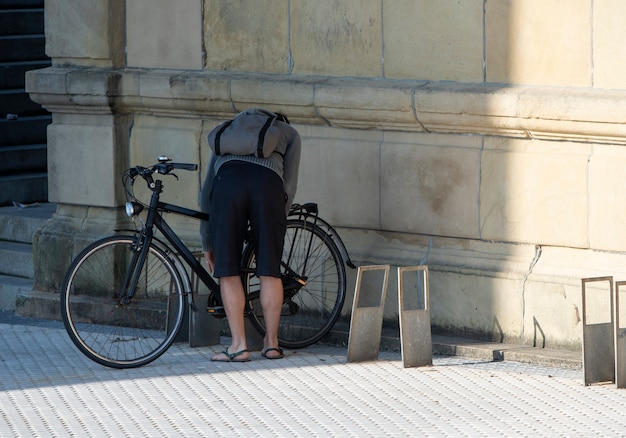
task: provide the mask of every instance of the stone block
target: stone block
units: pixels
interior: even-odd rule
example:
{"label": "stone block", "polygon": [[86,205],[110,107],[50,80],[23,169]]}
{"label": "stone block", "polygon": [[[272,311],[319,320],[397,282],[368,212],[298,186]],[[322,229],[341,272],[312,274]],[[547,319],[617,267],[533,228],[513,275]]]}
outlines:
{"label": "stone block", "polygon": [[26,91],[30,93],[52,92],[52,90],[59,94],[63,94],[67,93],[67,81],[68,69],[64,67],[48,67],[44,69],[32,70],[25,73],[25,81]]}
{"label": "stone block", "polygon": [[[535,291],[548,290],[563,283],[579,285],[577,276],[581,274],[583,265],[581,261],[567,265],[576,257],[589,263],[586,272],[599,273],[598,267],[612,270],[619,261],[611,254],[605,253],[601,259],[584,258],[583,254],[592,252],[564,248],[561,252],[542,259],[534,245],[514,244],[442,237],[432,237],[410,233],[387,232],[350,228],[339,228],[339,232],[352,259],[359,265],[369,265],[387,263],[403,266],[426,264],[429,269],[431,314],[433,327],[449,334],[476,336],[495,340],[532,343],[533,315],[539,317],[545,338],[554,344],[576,349],[576,343],[562,341],[562,329],[556,326],[564,320],[566,316],[555,318],[554,324],[544,318],[548,313],[531,313],[523,309],[541,306],[540,297],[534,297]],[[385,319],[392,320],[397,316],[397,308],[385,308]],[[388,301],[394,293],[395,285],[393,275],[390,280]],[[529,288],[532,281],[533,292],[525,295],[524,288]],[[579,332],[575,331],[567,335],[577,337]],[[555,261],[560,261],[560,265],[555,266]]]}
{"label": "stone block", "polygon": [[416,115],[422,126],[430,132],[448,132],[471,133],[556,140],[586,141],[623,144],[626,133],[625,125],[621,122],[626,116],[623,101],[626,95],[623,90],[577,89],[543,88],[528,86],[504,86],[493,84],[430,83],[415,90],[413,95]]}
{"label": "stone block", "polygon": [[560,143],[531,140],[507,139],[487,137],[481,165],[480,209],[481,237],[488,240],[533,243],[541,245],[561,245],[573,247],[588,247],[588,221],[587,165],[591,150],[589,145],[565,142]]}
{"label": "stone block", "polygon": [[203,31],[202,16],[203,5],[201,0],[179,0],[175,2],[167,0],[126,0],[126,9],[127,66],[134,67],[176,69],[202,69],[204,60],[202,35]]}
{"label": "stone block", "polygon": [[86,65],[120,66],[124,59],[124,0],[47,0],[45,7],[46,53],[49,57],[71,60],[71,64]]}
{"label": "stone block", "polygon": [[293,61],[293,73],[333,76],[382,77],[382,61],[383,57],[381,32],[382,8],[379,0],[362,0],[355,2],[332,0],[317,0],[313,2],[305,0],[291,0],[291,50]]}
{"label": "stone block", "polygon": [[16,315],[28,317],[44,319],[61,320],[59,300],[59,294],[39,291],[35,289],[31,290],[20,289],[16,298]]}
{"label": "stone block", "polygon": [[171,98],[172,96],[170,82],[172,77],[171,72],[155,70],[139,75],[138,79],[139,85],[138,91],[141,98]]}
{"label": "stone block", "polygon": [[492,341],[518,343],[522,336],[522,313],[521,279],[505,275],[495,275],[488,273],[455,272],[450,270],[440,270],[435,267],[429,268],[431,321],[434,326],[441,329],[453,329],[453,334],[469,337],[489,337]]}
{"label": "stone block", "polygon": [[[166,155],[175,162],[200,164],[200,135],[202,127],[202,120],[181,119],[145,116],[136,116],[133,125],[130,141],[130,166],[140,165],[147,167],[156,163],[159,155]],[[161,196],[161,201],[196,210],[199,208],[198,201],[199,197],[200,181],[203,176],[200,171],[191,171],[180,170],[173,172],[179,177],[155,175],[154,177],[162,180],[165,188]],[[171,226],[177,225],[184,228],[187,223],[196,235],[199,225],[197,221],[188,220],[176,215],[166,217]],[[135,195],[145,203],[149,203],[151,193],[143,180],[137,180],[134,185]]]}
{"label": "stone block", "polygon": [[626,164],[626,152],[622,146],[595,145],[589,163],[589,239],[590,247],[602,250],[615,251],[623,251],[626,246],[626,234],[622,231],[626,229],[626,191],[623,190]]}
{"label": "stone block", "polygon": [[483,0],[442,1],[424,0],[396,0],[392,2],[384,2],[384,69],[386,78],[468,82],[483,82]]}
{"label": "stone block", "polygon": [[[552,125],[552,130],[562,122],[579,123],[584,126],[596,123],[622,123],[626,116],[626,109],[623,104],[626,94],[623,90],[605,90],[573,89],[566,91],[557,88],[543,89],[527,87],[518,94],[518,111],[520,116],[526,119],[543,121],[548,126]],[[598,131],[610,132],[612,130],[597,127]],[[614,133],[623,136],[623,132],[618,131]],[[589,128],[588,134],[593,134],[593,130]]]}
{"label": "stone block", "polygon": [[[582,303],[581,280],[587,278],[613,276],[615,281],[626,280],[626,255],[623,253],[549,246],[544,246],[536,256],[534,263],[530,265],[525,288],[525,333],[526,343],[541,347],[544,341],[547,348],[563,348],[580,350],[582,329]],[[592,316],[597,316],[596,302],[591,302]],[[611,312],[604,312],[603,317]]]}
{"label": "stone block", "polygon": [[72,119],[73,123],[53,123],[48,130],[48,162],[49,200],[52,202],[110,207],[118,205],[122,202],[122,191],[118,189],[121,173],[120,162],[116,129],[113,116],[76,116]]}
{"label": "stone block", "polygon": [[343,225],[352,227],[379,228],[379,205],[380,187],[379,152],[382,134],[376,131],[359,131],[300,125],[295,127],[300,133],[303,144],[300,166],[298,188],[295,201],[299,203],[312,202],[318,203],[321,217],[335,225]]}
{"label": "stone block", "polygon": [[398,127],[406,129],[408,125],[413,125],[415,130],[423,130],[415,116],[413,109],[413,89],[406,87],[380,86],[380,82],[368,81],[348,84],[334,82],[318,84],[315,88],[315,105],[320,116],[337,126],[351,128],[369,129],[383,125],[387,129],[393,129]]}
{"label": "stone block", "polygon": [[163,87],[163,83],[159,81],[150,82],[158,75],[154,73],[144,76],[141,82],[142,87],[146,85],[151,86],[147,91],[142,88],[141,95],[145,90],[147,95],[151,95],[158,96],[159,90],[169,90],[169,97],[175,99],[180,99],[183,104],[178,106],[184,108],[193,100],[205,101],[230,102],[231,98],[229,94],[232,81],[230,77],[226,76],[216,76],[186,73],[174,74],[166,74],[167,86]]}
{"label": "stone block", "polygon": [[315,87],[315,81],[300,82],[263,79],[239,78],[233,78],[230,87],[230,94],[234,107],[239,111],[254,107],[263,107],[286,114],[292,123],[305,119],[309,122],[313,119],[317,119],[319,124],[323,122],[316,110],[314,101]]}
{"label": "stone block", "polygon": [[[100,98],[103,105],[107,105],[108,101],[108,96],[115,95],[119,95],[119,85],[121,81],[121,73],[105,69],[76,69],[78,70],[68,72],[66,78],[67,93],[71,95],[84,96],[92,95]],[[74,102],[81,98],[75,96]]]}
{"label": "stone block", "polygon": [[121,208],[113,209],[59,204],[56,214],[40,229],[33,235],[33,246],[32,250],[35,276],[35,289],[41,291],[59,291],[67,270],[74,257],[88,245],[100,238],[111,235],[115,229],[130,229],[128,219]]}
{"label": "stone block", "polygon": [[169,115],[173,112],[177,112],[181,115],[194,114],[195,118],[201,114],[208,113],[212,117],[223,115],[229,116],[234,113],[230,93],[230,78],[226,76],[187,72],[158,71],[154,70],[140,74],[132,79],[137,81],[137,94],[123,97],[124,101],[131,105],[137,105],[146,112],[152,114],[156,113]]}
{"label": "stone block", "polygon": [[615,89],[626,89],[626,46],[622,43],[626,38],[626,29],[623,24],[623,18],[626,14],[626,3],[621,0],[606,0],[599,2],[593,2],[593,86],[598,88]]}
{"label": "stone block", "polygon": [[385,132],[383,146],[381,150],[381,196],[380,203],[381,227],[385,230],[425,234],[475,238],[479,236],[478,211],[480,164],[482,141],[481,137],[427,134],[415,134],[392,132]]}
{"label": "stone block", "polygon": [[524,315],[524,343],[541,348],[564,348],[573,350],[582,348],[579,333],[582,326],[581,283],[575,279],[556,278],[551,282],[529,280],[524,289],[525,310]]}
{"label": "stone block", "polygon": [[486,81],[495,83],[577,87],[590,87],[592,74],[591,55],[591,8],[588,0],[573,0],[566,2],[559,0],[527,0],[521,1],[504,0],[486,2],[485,10],[486,66]]}
{"label": "stone block", "polygon": [[64,218],[55,218],[50,221],[48,226],[43,229],[38,231],[33,237],[33,245],[32,249],[34,270],[34,286],[37,290],[44,291],[59,291],[61,287],[67,271],[73,259],[88,243],[87,242],[79,248],[74,248],[74,233],[78,233],[80,229],[80,224],[75,221],[72,222],[64,220]]}
{"label": "stone block", "polygon": [[213,70],[251,71],[261,73],[286,73],[290,72],[289,29],[289,2],[285,0],[260,0],[250,1],[228,0],[206,0],[204,9],[206,60],[206,68]]}

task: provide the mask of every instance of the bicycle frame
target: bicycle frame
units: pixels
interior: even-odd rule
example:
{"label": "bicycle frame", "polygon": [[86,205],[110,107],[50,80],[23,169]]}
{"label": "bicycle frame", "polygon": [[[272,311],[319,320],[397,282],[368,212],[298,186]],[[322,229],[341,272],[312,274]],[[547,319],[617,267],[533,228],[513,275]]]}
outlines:
{"label": "bicycle frame", "polygon": [[[133,256],[127,276],[123,284],[123,290],[120,296],[120,304],[127,304],[132,300],[139,276],[138,266],[142,266],[150,245],[154,238],[153,227],[160,231],[171,246],[197,276],[204,285],[208,288],[215,299],[221,304],[220,286],[206,270],[162,217],[161,212],[177,214],[201,220],[208,220],[210,215],[198,211],[171,204],[164,203],[159,200],[162,189],[162,182],[157,180],[154,185],[145,225],[138,236],[138,246]],[[282,280],[286,290],[291,292],[285,296],[293,296],[300,288],[306,284],[306,277],[292,270],[287,263],[280,261],[283,267],[289,275]],[[196,309],[191,291],[185,291],[190,297],[190,303],[193,309]],[[258,291],[248,294],[247,299],[253,299],[258,298]],[[251,272],[242,268],[242,273],[247,274]],[[186,272],[181,272],[180,275],[186,275]],[[294,281],[287,282],[290,279]]]}
{"label": "bicycle frame", "polygon": [[[219,286],[163,218],[161,212],[173,213],[202,220],[208,220],[208,214],[159,201],[163,183],[157,179],[154,186],[145,223],[138,238],[138,248],[131,262],[131,267],[124,282],[125,293],[120,294],[120,304],[127,304],[132,298],[136,289],[139,273],[137,266],[142,266],[149,247],[154,238],[153,227],[159,230],[177,253],[208,288],[214,294],[219,298]],[[191,295],[190,303],[194,307],[193,298],[189,291],[185,292]]]}
{"label": "bicycle frame", "polygon": [[[197,171],[197,164],[173,163],[166,156],[160,156],[157,164],[149,167],[138,166],[125,170],[123,183],[127,195],[126,214],[141,221],[136,226],[117,230],[115,235],[102,238],[91,244],[78,254],[68,269],[61,289],[61,315],[67,332],[78,349],[95,362],[115,368],[130,368],[144,365],[156,359],[170,347],[187,313],[200,311],[193,302],[199,300],[197,287],[202,283],[209,290],[206,313],[218,318],[226,317],[220,293],[219,282],[209,272],[196,251],[192,252],[164,219],[164,213],[172,213],[200,220],[209,220],[209,215],[197,211],[160,201],[164,185],[160,179],[153,179],[154,174],[175,176],[173,169]],[[342,241],[333,228],[318,217],[317,204],[293,205],[288,213],[280,272],[284,291],[279,330],[279,344],[285,348],[302,348],[317,342],[328,333],[341,314],[346,292],[345,264],[352,265]],[[260,296],[262,278],[257,277],[257,262],[250,228],[241,252],[241,275],[246,301],[244,311],[255,330],[262,335],[267,331]],[[135,196],[132,186],[139,175],[146,182],[151,193],[148,206]]]}
{"label": "bicycle frame", "polygon": [[[206,270],[162,217],[162,212],[177,214],[201,220],[209,220],[209,215],[205,213],[160,201],[160,195],[162,191],[162,180],[154,180],[150,177],[145,178],[152,193],[145,224],[137,238],[138,244],[120,294],[120,305],[128,304],[132,300],[139,277],[137,266],[143,266],[150,245],[155,238],[153,228],[161,231],[167,241],[176,252],[198,277],[201,282],[211,291],[211,295],[221,306],[221,298],[219,285]],[[318,216],[317,204],[310,203],[296,206],[291,214],[292,218],[310,223],[314,227],[321,228],[339,249],[344,262],[351,268],[355,267],[349,257],[344,244],[333,227]],[[306,262],[302,272],[294,272],[288,264],[292,254],[288,254],[287,263],[280,261],[287,274],[283,276],[283,283],[285,290],[285,298],[292,298],[306,283]],[[190,298],[191,307],[196,310],[191,290],[185,291]],[[258,298],[258,290],[246,296],[248,300]],[[242,268],[242,274],[250,274],[251,272]],[[312,234],[307,251],[308,256],[313,235]],[[186,270],[178,275],[187,275]],[[189,281],[184,282],[189,285]]]}

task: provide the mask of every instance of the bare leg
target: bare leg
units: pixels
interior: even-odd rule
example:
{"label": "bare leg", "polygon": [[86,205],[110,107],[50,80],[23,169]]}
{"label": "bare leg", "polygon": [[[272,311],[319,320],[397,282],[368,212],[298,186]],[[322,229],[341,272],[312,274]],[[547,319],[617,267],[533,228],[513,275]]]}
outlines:
{"label": "bare leg", "polygon": [[[281,278],[260,276],[261,286],[260,300],[265,322],[266,334],[264,340],[264,345],[263,352],[270,348],[278,348],[278,332],[284,292]],[[276,351],[269,351],[266,357],[273,358],[279,357],[280,353]]]}
{"label": "bare leg", "polygon": [[214,271],[215,262],[214,257],[214,253],[211,251],[208,251],[204,252],[204,257],[207,262],[208,270],[208,272],[212,275]]}
{"label": "bare leg", "polygon": [[[227,351],[231,354],[247,349],[247,344],[245,332],[244,315],[245,300],[243,287],[240,276],[229,276],[220,278],[220,284],[222,300],[226,314],[232,338],[232,342]],[[250,353],[247,352],[237,356],[236,360],[242,360],[249,359]],[[225,360],[223,352],[212,357],[213,360]]]}

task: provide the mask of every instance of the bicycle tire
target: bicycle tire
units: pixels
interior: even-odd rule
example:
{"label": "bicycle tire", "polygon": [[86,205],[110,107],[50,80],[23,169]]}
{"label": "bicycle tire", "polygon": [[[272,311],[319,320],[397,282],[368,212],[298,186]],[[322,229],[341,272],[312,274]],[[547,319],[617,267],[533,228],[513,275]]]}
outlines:
{"label": "bicycle tire", "polygon": [[[335,243],[325,231],[309,222],[298,220],[288,220],[282,261],[301,276],[306,262],[307,268],[307,281],[290,300],[283,304],[278,334],[280,347],[298,349],[314,344],[329,332],[341,314],[346,294],[346,272],[340,252]],[[252,245],[248,244],[244,250],[242,259],[244,268],[242,276],[246,296],[254,295],[253,299],[247,299],[247,309],[251,323],[261,334],[265,335],[265,327],[258,292],[260,288],[259,278],[253,273],[255,269],[255,257]],[[305,260],[306,252],[310,241],[311,249],[309,257]]]}
{"label": "bicycle tire", "polygon": [[181,278],[175,266],[164,251],[154,245],[150,246],[143,266],[139,267],[141,274],[133,299],[129,304],[119,305],[119,290],[124,280],[137,240],[134,236],[112,236],[97,241],[87,247],[75,258],[65,276],[60,296],[62,319],[67,332],[78,349],[94,362],[113,368],[134,368],[150,363],[163,354],[173,342],[182,324],[184,316],[186,299]]}

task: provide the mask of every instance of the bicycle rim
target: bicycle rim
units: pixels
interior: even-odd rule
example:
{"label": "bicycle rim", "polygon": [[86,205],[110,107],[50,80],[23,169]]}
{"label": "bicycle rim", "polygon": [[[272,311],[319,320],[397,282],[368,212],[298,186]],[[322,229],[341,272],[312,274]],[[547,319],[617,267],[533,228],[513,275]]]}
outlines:
{"label": "bicycle rim", "polygon": [[89,358],[103,365],[115,368],[130,368],[144,365],[154,360],[166,351],[173,341],[182,323],[185,309],[182,282],[175,266],[161,249],[151,246],[141,270],[138,284],[132,301],[125,305],[119,305],[119,292],[127,272],[136,238],[129,236],[113,236],[94,243],[81,252],[70,267],[64,281],[61,293],[61,313],[65,327],[74,344]]}
{"label": "bicycle rim", "polygon": [[[280,346],[287,348],[303,348],[316,342],[328,333],[340,315],[345,299],[346,275],[340,252],[330,237],[321,229],[303,221],[289,220],[287,226],[283,256],[283,262],[296,272],[307,277],[306,285],[302,286],[289,300],[289,288],[285,290],[286,299],[282,309],[278,335]],[[258,294],[260,287],[260,280],[253,274],[245,274],[243,280],[247,294],[251,293],[256,297],[248,301],[250,320],[260,333],[265,334],[265,326]],[[253,273],[256,266],[254,254],[250,244],[244,252],[243,265]]]}

